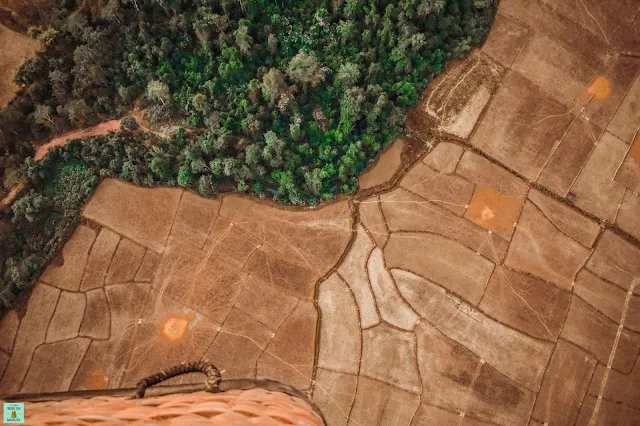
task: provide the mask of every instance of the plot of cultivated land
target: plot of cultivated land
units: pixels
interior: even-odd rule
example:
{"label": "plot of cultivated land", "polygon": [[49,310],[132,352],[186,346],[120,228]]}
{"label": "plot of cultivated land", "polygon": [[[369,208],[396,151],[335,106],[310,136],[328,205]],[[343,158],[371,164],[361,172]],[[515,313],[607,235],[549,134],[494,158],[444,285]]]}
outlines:
{"label": "plot of cultivated land", "polygon": [[[430,425],[437,424],[496,424],[508,425],[547,424],[587,424],[592,417],[599,424],[611,414],[609,406],[584,403],[605,394],[622,405],[615,424],[635,424],[640,417],[640,400],[630,375],[636,375],[640,339],[640,248],[581,214],[570,206],[526,184],[503,168],[456,144],[444,142],[408,171],[395,190],[358,202],[361,220],[354,241],[338,270],[319,285],[318,303],[321,314],[318,366],[314,396],[332,424]],[[614,379],[624,391],[607,383]],[[371,211],[379,211],[379,219],[372,219]],[[595,376],[600,369],[609,375]]]}
{"label": "plot of cultivated land", "polygon": [[0,322],[0,390],[15,392],[132,387],[139,378],[179,362],[206,358],[225,370],[224,377],[268,377],[310,391],[331,425],[640,425],[640,241],[640,108],[640,51],[637,2],[614,0],[605,5],[595,0],[502,0],[495,25],[483,48],[449,68],[428,90],[411,118],[412,135],[440,134],[432,151],[410,164],[402,164],[404,144],[399,139],[359,182],[368,192],[315,210],[288,210],[234,196],[207,200],[179,189],[139,188],[111,179],[103,182],[83,211],[86,219],[62,250],[63,264],[48,266],[24,310],[9,313]]}
{"label": "plot of cultivated land", "polygon": [[[603,395],[624,407],[617,424],[634,423],[640,402],[634,394],[640,338],[640,248],[542,191],[532,189],[504,168],[455,143],[443,142],[408,171],[395,189],[354,203],[360,222],[353,225],[348,202],[335,203],[314,211],[286,211],[232,195],[211,201],[177,189],[137,189],[139,216],[128,216],[125,202],[107,209],[95,209],[106,200],[127,197],[132,187],[110,180],[103,182],[84,212],[103,211],[96,221],[80,226],[63,249],[64,264],[47,268],[20,317],[12,312],[0,322],[0,349],[4,355],[2,390],[32,392],[131,387],[142,377],[176,363],[198,359],[210,359],[225,371],[226,378],[267,377],[310,390],[332,425],[348,424],[429,424],[464,419],[472,424],[526,425],[531,420],[553,424],[573,424],[576,419],[600,419],[611,415],[609,406],[588,403]],[[156,227],[143,226],[156,209],[156,204],[171,212],[166,232],[159,216]],[[157,251],[140,241],[159,242],[168,241]]]}
{"label": "plot of cultivated land", "polygon": [[39,46],[37,41],[26,36],[13,31],[0,24],[0,109],[7,105],[19,88],[12,81],[12,71],[19,65],[23,59],[33,55]]}
{"label": "plot of cultivated land", "polygon": [[490,99],[492,94],[500,79],[503,68],[496,64],[486,60],[481,55],[473,55],[463,62],[454,65],[433,82],[433,87],[419,107],[429,117],[437,123],[436,128],[441,131],[463,138],[468,137],[473,129],[475,124],[484,108]]}
{"label": "plot of cultivated land", "polygon": [[350,212],[347,203],[336,203],[314,211],[288,212],[234,196],[210,201],[178,189],[142,189],[114,180],[105,180],[84,208],[84,218],[91,219],[90,226],[80,225],[62,251],[63,265],[48,267],[35,288],[21,320],[12,312],[2,320],[2,380],[0,386],[3,392],[32,392],[131,387],[141,378],[173,364],[202,358],[214,361],[229,378],[262,377],[283,381],[302,389],[309,389],[313,371],[317,312],[313,304],[315,283],[337,263],[352,235]]}
{"label": "plot of cultivated land", "polygon": [[405,143],[403,139],[399,138],[392,143],[380,156],[378,162],[375,164],[360,177],[359,182],[359,186],[361,190],[367,189],[387,182],[392,179],[395,174],[399,169],[401,165],[401,155]]}

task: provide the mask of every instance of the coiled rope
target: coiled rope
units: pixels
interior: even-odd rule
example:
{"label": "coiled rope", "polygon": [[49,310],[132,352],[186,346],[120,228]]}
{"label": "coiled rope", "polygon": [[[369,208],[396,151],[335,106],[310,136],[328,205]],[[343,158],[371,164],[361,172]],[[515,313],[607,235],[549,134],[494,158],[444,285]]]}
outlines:
{"label": "coiled rope", "polygon": [[221,375],[218,369],[212,364],[205,361],[198,361],[177,365],[169,368],[159,373],[147,377],[139,381],[136,387],[135,399],[143,398],[147,388],[179,375],[198,372],[206,375],[205,384],[207,392],[215,393],[220,392]]}

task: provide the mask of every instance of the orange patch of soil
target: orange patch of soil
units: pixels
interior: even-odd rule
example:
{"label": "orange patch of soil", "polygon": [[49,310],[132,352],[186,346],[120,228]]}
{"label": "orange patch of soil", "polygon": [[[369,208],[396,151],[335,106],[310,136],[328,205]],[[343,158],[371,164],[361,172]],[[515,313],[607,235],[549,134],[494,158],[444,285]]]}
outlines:
{"label": "orange patch of soil", "polygon": [[513,231],[520,209],[522,203],[518,200],[503,194],[497,191],[488,185],[480,183],[476,187],[471,201],[465,214],[465,218],[503,237],[508,239]]}
{"label": "orange patch of soil", "polygon": [[69,132],[52,139],[47,143],[39,147],[38,148],[35,155],[35,160],[39,160],[43,158],[52,147],[65,145],[68,141],[68,140],[89,137],[90,136],[97,136],[104,135],[112,131],[116,131],[120,129],[120,120],[111,120],[85,129]]}
{"label": "orange patch of soil", "polygon": [[103,370],[94,370],[87,379],[87,386],[89,390],[93,390],[106,389],[109,382],[109,378]]}
{"label": "orange patch of soil", "polygon": [[602,76],[598,76],[586,91],[585,96],[588,100],[592,95],[597,101],[603,101],[607,99],[611,94],[611,87],[610,82],[607,78]]}
{"label": "orange patch of soil", "polygon": [[160,334],[166,339],[170,341],[174,341],[179,340],[183,337],[189,326],[189,324],[196,318],[195,313],[191,312],[186,315],[182,316],[171,316],[166,319],[163,323],[162,328]]}

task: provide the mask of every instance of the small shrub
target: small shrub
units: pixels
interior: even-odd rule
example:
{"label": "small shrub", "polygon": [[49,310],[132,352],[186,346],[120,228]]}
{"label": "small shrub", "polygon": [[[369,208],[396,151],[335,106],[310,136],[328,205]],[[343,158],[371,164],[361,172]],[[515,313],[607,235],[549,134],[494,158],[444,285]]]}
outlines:
{"label": "small shrub", "polygon": [[120,126],[121,130],[128,130],[133,131],[138,130],[139,126],[135,118],[129,115],[126,115],[120,122]]}

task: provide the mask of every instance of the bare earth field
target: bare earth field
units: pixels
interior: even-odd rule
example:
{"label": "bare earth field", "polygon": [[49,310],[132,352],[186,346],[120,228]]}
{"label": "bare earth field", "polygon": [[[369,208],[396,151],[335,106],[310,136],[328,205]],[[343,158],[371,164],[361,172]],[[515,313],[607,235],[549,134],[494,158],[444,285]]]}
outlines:
{"label": "bare earth field", "polygon": [[[330,425],[640,425],[640,139],[640,65],[639,2],[628,0],[502,0],[496,21],[486,44],[463,61],[455,62],[430,87],[408,121],[409,135],[396,141],[361,179],[363,190],[355,196],[313,209],[287,209],[232,195],[207,200],[177,188],[139,188],[114,180],[104,180],[83,210],[83,220],[63,250],[60,261],[48,266],[23,310],[9,313],[0,322],[0,392],[40,392],[131,387],[141,378],[178,362],[207,359],[223,370],[223,378],[272,378],[306,390],[322,409]],[[418,140],[426,149],[420,154],[408,153]]]}
{"label": "bare earth field", "polygon": [[12,98],[19,88],[11,80],[12,71],[18,66],[23,59],[33,55],[39,46],[38,41],[30,38],[25,35],[15,32],[0,24],[0,108],[4,108]]}

